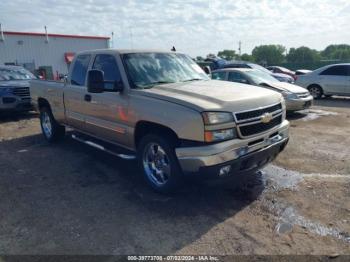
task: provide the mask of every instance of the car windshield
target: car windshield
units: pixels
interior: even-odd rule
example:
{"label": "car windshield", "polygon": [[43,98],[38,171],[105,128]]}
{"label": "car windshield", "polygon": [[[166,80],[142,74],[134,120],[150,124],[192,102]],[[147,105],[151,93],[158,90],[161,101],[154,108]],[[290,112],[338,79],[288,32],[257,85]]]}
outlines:
{"label": "car windshield", "polygon": [[27,70],[23,68],[0,68],[0,81],[19,80],[28,80],[37,78],[32,74],[32,73]]}
{"label": "car windshield", "polygon": [[150,88],[158,84],[174,83],[190,81],[205,80],[209,80],[208,76],[205,73],[191,58],[183,54],[169,53],[133,53],[122,56],[133,88]]}
{"label": "car windshield", "polygon": [[250,70],[246,72],[256,84],[259,84],[271,82],[279,82],[276,78],[272,77],[269,73],[266,73],[262,71],[258,70]]}
{"label": "car windshield", "polygon": [[257,64],[249,64],[249,65],[251,68],[259,70],[266,73],[267,74],[271,74],[271,72],[267,69],[262,66],[261,66]]}

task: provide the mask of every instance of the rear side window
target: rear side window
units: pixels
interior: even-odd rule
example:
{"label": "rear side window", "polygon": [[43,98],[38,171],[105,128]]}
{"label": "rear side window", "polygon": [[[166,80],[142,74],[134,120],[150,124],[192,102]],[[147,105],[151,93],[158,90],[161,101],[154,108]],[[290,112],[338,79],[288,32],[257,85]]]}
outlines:
{"label": "rear side window", "polygon": [[120,71],[119,70],[114,56],[106,54],[99,54],[101,55],[96,55],[94,63],[92,68],[98,70],[104,71],[105,89],[109,90],[113,90],[114,88],[116,83],[121,81]]}
{"label": "rear side window", "polygon": [[226,76],[226,72],[213,72],[212,75],[212,79],[217,80],[225,80]]}
{"label": "rear side window", "polygon": [[72,85],[83,86],[85,85],[85,81],[88,67],[90,61],[91,55],[85,54],[83,55],[79,55],[76,60],[74,64],[74,67],[72,71],[71,79],[71,83]]}
{"label": "rear side window", "polygon": [[321,73],[320,75],[325,75],[342,76],[349,76],[350,74],[350,66],[342,65],[336,65],[338,66],[333,66],[328,68],[322,72]]}
{"label": "rear side window", "polygon": [[235,82],[243,83],[247,83],[248,82],[247,80],[241,73],[237,72],[229,72],[228,79],[228,81]]}

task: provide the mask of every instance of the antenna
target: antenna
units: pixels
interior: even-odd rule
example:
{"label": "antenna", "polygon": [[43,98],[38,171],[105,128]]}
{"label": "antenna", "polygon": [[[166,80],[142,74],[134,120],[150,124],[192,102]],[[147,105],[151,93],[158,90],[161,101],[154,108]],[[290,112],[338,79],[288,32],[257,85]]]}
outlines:
{"label": "antenna", "polygon": [[2,28],[2,24],[0,22],[0,42],[3,42],[4,40],[4,36]]}
{"label": "antenna", "polygon": [[46,38],[45,43],[48,43],[49,41],[47,30],[46,24],[44,27],[45,29],[45,34]]}

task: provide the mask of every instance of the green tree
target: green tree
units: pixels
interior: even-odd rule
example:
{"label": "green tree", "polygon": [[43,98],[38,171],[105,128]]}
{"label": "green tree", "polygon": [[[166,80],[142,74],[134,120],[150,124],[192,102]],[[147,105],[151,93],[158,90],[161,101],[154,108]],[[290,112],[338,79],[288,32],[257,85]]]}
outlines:
{"label": "green tree", "polygon": [[335,59],[344,60],[350,59],[350,45],[344,44],[341,44],[337,45],[330,45],[325,48],[321,53],[322,58],[325,59],[330,59],[337,60]]}
{"label": "green tree", "polygon": [[238,55],[236,54],[234,50],[222,50],[224,51],[219,51],[217,55],[219,57],[229,61],[232,60],[237,59]]}
{"label": "green tree", "polygon": [[196,59],[198,61],[204,61],[204,58],[201,56],[197,56]]}
{"label": "green tree", "polygon": [[303,62],[311,63],[315,62],[320,61],[321,57],[319,52],[316,50],[308,48],[309,47],[301,46],[303,47],[294,48],[290,48],[289,52],[286,57],[288,62],[297,63],[305,63]]}
{"label": "green tree", "polygon": [[243,54],[242,54],[240,59],[244,61],[247,61],[254,62],[254,57],[253,56],[246,53],[245,53]]}
{"label": "green tree", "polygon": [[259,63],[271,65],[276,64],[283,62],[285,58],[284,53],[286,50],[285,46],[279,45],[262,45],[255,47],[252,52],[252,55],[255,61]]}

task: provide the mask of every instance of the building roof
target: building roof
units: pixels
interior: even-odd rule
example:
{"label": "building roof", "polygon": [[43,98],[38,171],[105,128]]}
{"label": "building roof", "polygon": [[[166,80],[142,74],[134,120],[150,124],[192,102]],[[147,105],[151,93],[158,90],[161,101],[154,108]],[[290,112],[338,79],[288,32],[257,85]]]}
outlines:
{"label": "building roof", "polygon": [[[90,39],[94,39],[109,40],[110,38],[111,37],[101,36],[89,36],[75,35],[57,34],[48,34],[48,37],[53,37],[72,38],[77,38]],[[4,35],[13,35],[32,36],[44,36],[45,38],[46,34],[45,33],[41,33],[25,32],[3,31]]]}

